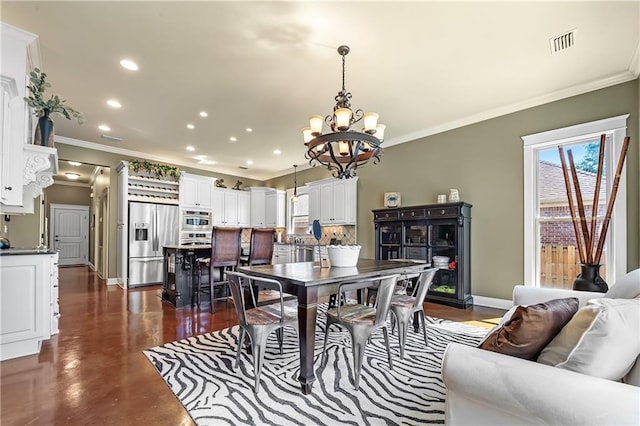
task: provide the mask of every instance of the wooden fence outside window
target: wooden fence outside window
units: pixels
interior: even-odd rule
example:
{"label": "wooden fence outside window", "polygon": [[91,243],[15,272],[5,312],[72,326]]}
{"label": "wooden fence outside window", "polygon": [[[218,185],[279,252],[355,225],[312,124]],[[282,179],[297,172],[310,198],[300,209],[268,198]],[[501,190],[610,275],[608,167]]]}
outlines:
{"label": "wooden fence outside window", "polygon": [[[572,289],[575,279],[580,272],[580,260],[575,246],[542,245],[540,256],[540,287],[555,288]],[[606,264],[600,268],[600,276],[606,277]]]}

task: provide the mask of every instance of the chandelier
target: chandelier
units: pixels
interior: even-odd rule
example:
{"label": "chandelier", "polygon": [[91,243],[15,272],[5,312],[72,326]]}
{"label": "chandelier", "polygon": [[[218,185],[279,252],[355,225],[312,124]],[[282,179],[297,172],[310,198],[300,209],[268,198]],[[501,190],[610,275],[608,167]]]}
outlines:
{"label": "chandelier", "polygon": [[[351,93],[345,90],[345,57],[350,51],[349,46],[343,45],[336,49],[342,58],[342,89],[335,97],[336,104],[333,109],[333,114],[323,117],[316,114],[309,117],[310,126],[303,128],[304,143],[307,148],[305,155],[311,166],[321,165],[326,167],[332,172],[333,176],[340,179],[354,177],[357,169],[372,160],[374,164],[378,163],[382,154],[382,147],[385,125],[377,123],[378,114],[371,112],[365,113],[360,109],[353,112],[350,105]],[[351,126],[363,120],[364,126],[362,131],[351,130]],[[322,135],[323,120],[330,127],[331,132]]]}

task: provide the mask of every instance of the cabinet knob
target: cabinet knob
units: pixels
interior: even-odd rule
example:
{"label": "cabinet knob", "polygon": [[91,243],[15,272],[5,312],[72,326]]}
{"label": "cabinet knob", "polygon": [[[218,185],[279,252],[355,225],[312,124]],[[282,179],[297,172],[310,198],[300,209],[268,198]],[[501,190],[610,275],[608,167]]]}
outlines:
{"label": "cabinet knob", "polygon": [[441,214],[445,215],[443,214],[445,214],[445,210],[443,210],[445,209],[441,210]]}
{"label": "cabinet knob", "polygon": [[412,217],[415,216],[415,212],[411,212],[411,215]]}
{"label": "cabinet knob", "polygon": [[8,186],[5,186],[4,189],[10,191],[12,190],[12,187],[10,186],[6,187]]}

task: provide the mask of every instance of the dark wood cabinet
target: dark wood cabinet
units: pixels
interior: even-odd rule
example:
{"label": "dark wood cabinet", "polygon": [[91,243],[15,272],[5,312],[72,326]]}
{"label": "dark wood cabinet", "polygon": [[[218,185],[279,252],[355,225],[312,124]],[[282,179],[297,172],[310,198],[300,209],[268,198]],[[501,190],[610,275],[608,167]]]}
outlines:
{"label": "dark wood cabinet", "polygon": [[429,289],[426,300],[462,308],[472,306],[470,265],[471,205],[463,202],[403,207],[398,208],[373,210],[375,233],[376,259],[407,259],[426,262],[436,265],[435,259],[449,258],[449,264],[440,266]]}

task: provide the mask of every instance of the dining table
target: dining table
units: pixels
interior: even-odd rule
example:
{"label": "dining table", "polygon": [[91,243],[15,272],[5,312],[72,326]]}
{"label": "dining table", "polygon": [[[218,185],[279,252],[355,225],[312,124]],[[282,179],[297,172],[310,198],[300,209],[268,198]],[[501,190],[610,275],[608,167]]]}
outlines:
{"label": "dining table", "polygon": [[315,380],[314,363],[315,336],[318,305],[319,298],[337,293],[339,283],[349,282],[395,274],[406,275],[418,273],[430,266],[426,264],[405,260],[385,260],[359,259],[355,267],[321,267],[320,262],[305,262],[237,267],[238,271],[251,276],[267,278],[278,280],[282,285],[284,292],[297,296],[298,308],[298,323],[300,362],[300,374],[299,379],[303,394],[310,394]]}

